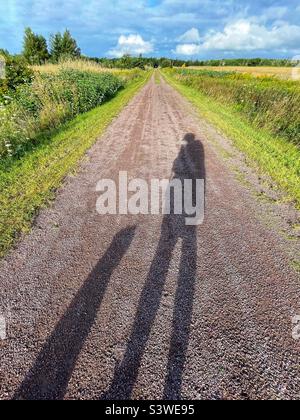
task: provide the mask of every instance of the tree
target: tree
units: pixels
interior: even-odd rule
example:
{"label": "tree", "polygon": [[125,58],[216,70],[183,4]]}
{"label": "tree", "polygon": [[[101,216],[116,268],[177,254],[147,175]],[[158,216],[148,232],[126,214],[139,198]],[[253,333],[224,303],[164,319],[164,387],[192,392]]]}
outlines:
{"label": "tree", "polygon": [[51,36],[50,41],[50,45],[51,49],[50,49],[52,61],[57,62],[62,59],[69,58],[75,58],[80,57],[81,53],[80,49],[78,46],[76,40],[72,36],[69,30],[64,30],[66,31],[62,34],[59,32]]}
{"label": "tree", "polygon": [[30,28],[26,28],[24,36],[23,55],[29,64],[43,64],[49,58],[49,54],[46,39],[41,35],[35,34]]}
{"label": "tree", "polygon": [[62,37],[61,33],[58,33],[54,35],[51,35],[50,40],[50,50],[51,60],[54,62],[58,62],[62,54]]}
{"label": "tree", "polygon": [[81,55],[81,51],[77,44],[76,40],[72,37],[70,31],[66,30],[63,35],[62,38],[62,54],[71,57],[78,57]]}
{"label": "tree", "polygon": [[168,68],[173,67],[172,65],[172,61],[168,59],[162,59],[160,64],[162,68]]}
{"label": "tree", "polygon": [[4,57],[8,57],[9,55],[9,54],[8,50],[0,48],[0,56]]}

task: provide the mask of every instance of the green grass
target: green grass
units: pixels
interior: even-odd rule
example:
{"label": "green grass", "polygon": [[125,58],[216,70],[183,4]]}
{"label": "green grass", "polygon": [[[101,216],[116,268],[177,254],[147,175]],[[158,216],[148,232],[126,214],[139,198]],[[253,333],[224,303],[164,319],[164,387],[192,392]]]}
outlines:
{"label": "green grass", "polygon": [[159,70],[155,70],[154,72],[155,82],[157,85],[160,85],[161,81],[161,76]]}
{"label": "green grass", "polygon": [[55,191],[62,183],[66,175],[76,168],[79,161],[104,131],[114,118],[145,83],[149,77],[149,73],[145,73],[141,78],[132,81],[112,99],[99,107],[79,116],[59,129],[50,137],[45,136],[40,138],[36,146],[26,152],[21,159],[4,159],[0,163],[0,257],[4,256],[21,234],[29,231],[33,220],[39,209],[47,204],[55,195]]}
{"label": "green grass", "polygon": [[221,102],[204,95],[198,90],[182,84],[171,77],[169,73],[165,72],[164,75],[169,83],[175,88],[193,104],[202,116],[214,125],[223,133],[233,141],[234,145],[244,153],[252,163],[256,164],[261,172],[267,174],[273,179],[280,189],[284,191],[287,195],[287,199],[293,200],[300,210],[300,152],[299,147],[290,143],[285,139],[275,137],[264,130],[253,127],[233,106],[221,104]]}
{"label": "green grass", "polygon": [[297,271],[299,274],[300,272],[300,261],[296,261],[295,259],[292,264],[296,272]]}
{"label": "green grass", "polygon": [[113,97],[127,83],[115,75],[107,72],[99,73],[69,69],[61,71],[55,74],[48,74],[36,75],[31,83],[20,86],[11,94],[12,98],[1,110],[0,115],[0,159],[10,155],[19,155],[28,144],[37,142],[41,135],[58,128],[78,115],[101,105]]}
{"label": "green grass", "polygon": [[300,111],[299,107],[300,97],[300,84],[296,81],[285,81],[270,77],[264,77],[258,78],[250,75],[223,71],[201,70],[176,70],[170,70],[170,76],[180,83],[195,89],[204,94],[224,104],[231,106],[235,106],[237,111],[242,115],[246,117],[250,124],[260,129],[265,129],[273,136],[277,136],[285,139],[293,144],[300,146]]}

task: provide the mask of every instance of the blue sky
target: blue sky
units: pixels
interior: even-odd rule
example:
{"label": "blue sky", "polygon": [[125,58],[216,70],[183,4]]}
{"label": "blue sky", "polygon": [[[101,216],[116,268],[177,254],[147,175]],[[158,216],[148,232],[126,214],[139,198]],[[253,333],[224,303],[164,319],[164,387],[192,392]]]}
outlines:
{"label": "blue sky", "polygon": [[48,38],[50,34],[68,28],[74,34],[83,53],[90,56],[120,56],[126,53],[137,54],[141,53],[146,56],[163,56],[183,58],[198,58],[202,59],[213,58],[250,57],[291,57],[300,54],[300,0],[291,0],[287,2],[282,0],[238,0],[88,0],[0,0],[0,48],[5,48],[14,53],[21,52],[23,31],[26,26],[30,26],[34,31],[42,34]]}

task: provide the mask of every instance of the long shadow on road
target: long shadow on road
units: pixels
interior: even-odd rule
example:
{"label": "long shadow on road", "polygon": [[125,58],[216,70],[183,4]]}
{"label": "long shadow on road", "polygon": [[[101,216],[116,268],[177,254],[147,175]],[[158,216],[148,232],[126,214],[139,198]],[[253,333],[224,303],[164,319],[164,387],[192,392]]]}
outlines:
{"label": "long shadow on road", "polygon": [[[173,251],[179,239],[182,239],[182,250],[174,308],[172,331],[164,393],[164,399],[181,399],[181,393],[184,368],[189,341],[190,327],[192,315],[197,263],[197,230],[195,226],[186,226],[184,215],[176,215],[171,211],[170,215],[165,216],[162,224],[160,240],[139,302],[134,324],[124,357],[120,365],[116,368],[112,384],[107,392],[99,398],[106,399],[129,400],[137,379],[142,360],[155,318],[159,309]],[[194,134],[187,134],[184,139],[186,144],[182,147],[173,167],[173,179],[193,179],[193,194],[196,179],[205,179],[205,161],[203,144],[195,138]]]}
{"label": "long shadow on road", "polygon": [[[182,239],[182,249],[173,317],[172,331],[164,393],[164,399],[180,399],[186,355],[188,347],[193,306],[197,261],[197,230],[195,226],[186,226],[185,215],[176,215],[171,207],[171,214],[164,217],[161,229],[161,234],[156,253],[151,265],[145,285],[141,295],[132,331],[123,360],[116,369],[112,383],[108,391],[100,399],[130,399],[138,375],[142,360],[155,318],[159,309],[173,251],[178,241]],[[136,227],[129,227],[116,234],[109,248],[84,283],[38,356],[34,364],[15,395],[14,399],[54,400],[63,399],[66,393],[67,387],[80,353],[95,321],[111,276],[130,246],[134,237]],[[185,143],[173,165],[173,179],[193,179],[193,194],[197,179],[205,179],[205,161],[203,145],[192,134],[187,134],[184,139]]]}
{"label": "long shadow on road", "polygon": [[13,399],[40,400],[53,400],[62,399],[65,395],[70,378],[81,350],[94,323],[111,276],[130,246],[134,237],[136,227],[129,227],[121,231],[115,236],[109,248],[86,280],[83,286],[73,300],[62,319],[60,320],[51,336],[50,336],[36,360],[34,365],[16,393]]}

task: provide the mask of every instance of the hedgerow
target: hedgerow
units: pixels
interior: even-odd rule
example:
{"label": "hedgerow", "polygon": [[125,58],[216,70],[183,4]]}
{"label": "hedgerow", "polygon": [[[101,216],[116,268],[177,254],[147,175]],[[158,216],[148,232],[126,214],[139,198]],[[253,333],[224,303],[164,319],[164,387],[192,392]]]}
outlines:
{"label": "hedgerow", "polygon": [[124,80],[110,73],[98,73],[68,69],[64,69],[55,74],[36,74],[33,81],[16,87],[15,91],[6,96],[6,102],[0,109],[0,157],[16,155],[21,152],[28,144],[38,140],[39,135],[48,130],[56,129],[65,122],[73,118],[77,115],[88,111],[100,105],[114,96],[118,90],[124,86]]}

